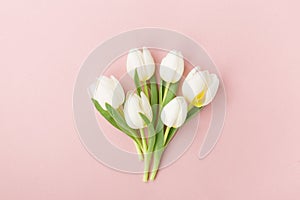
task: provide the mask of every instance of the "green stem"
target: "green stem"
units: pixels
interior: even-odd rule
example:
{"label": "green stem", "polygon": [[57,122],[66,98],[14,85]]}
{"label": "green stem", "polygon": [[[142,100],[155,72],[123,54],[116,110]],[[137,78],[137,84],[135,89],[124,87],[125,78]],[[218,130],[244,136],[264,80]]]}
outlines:
{"label": "green stem", "polygon": [[164,92],[162,103],[162,106],[166,98],[170,84],[169,81],[166,85]]}
{"label": "green stem", "polygon": [[[164,135],[165,136],[161,136],[164,137],[164,141],[160,149],[155,151],[154,153],[154,157],[153,166],[150,178],[151,182],[152,181],[154,180],[157,174],[161,160],[163,154],[166,146],[165,144],[167,140],[169,132],[170,132],[171,127],[167,127]],[[161,134],[163,134],[163,130],[162,129]]]}
{"label": "green stem", "polygon": [[[153,164],[150,177],[150,179],[152,182],[155,178],[159,168],[161,158],[164,150],[163,147],[163,142],[164,138],[163,133],[164,135],[163,128],[163,124],[159,117],[158,121],[156,128],[156,130],[159,130],[156,135],[156,145],[153,158]],[[161,111],[162,107],[162,105],[160,105],[159,112],[158,111],[158,116],[160,116]]]}
{"label": "green stem", "polygon": [[144,172],[143,181],[146,182],[148,181],[149,173],[150,163],[152,155],[152,152],[149,151],[145,153],[144,168]]}
{"label": "green stem", "polygon": [[[164,131],[163,129],[164,125],[161,120],[160,117],[158,117],[158,121],[156,126],[156,130],[158,131],[156,135],[156,141],[154,154],[153,159],[153,164],[151,173],[150,178],[150,180],[154,180],[157,174],[161,160],[163,154],[165,149],[164,146],[164,140],[168,139],[167,138],[168,132],[169,134],[170,129],[171,128],[167,127],[166,133],[164,137]],[[168,92],[170,87],[170,83],[166,83],[166,85],[164,91],[163,90],[163,81],[161,85],[160,84],[159,97],[159,106],[160,104],[158,115],[159,116],[160,116],[163,105],[164,107],[164,102],[165,102],[168,95]],[[176,91],[172,91],[175,93],[176,93]],[[163,138],[166,137],[166,139]],[[177,91],[177,86],[176,89]],[[162,94],[163,92],[163,96]]]}
{"label": "green stem", "polygon": [[142,151],[143,149],[143,148],[140,135],[137,133],[136,134],[136,135],[131,137],[133,140]]}
{"label": "green stem", "polygon": [[165,144],[168,137],[169,132],[171,127],[168,127],[168,125],[164,134],[164,144]]}
{"label": "green stem", "polygon": [[146,153],[147,151],[147,144],[145,136],[144,131],[145,130],[141,129],[140,130],[142,141],[143,152]]}
{"label": "green stem", "polygon": [[144,90],[145,94],[149,100],[149,96],[147,84],[146,80],[144,81],[143,82],[144,86]]}
{"label": "green stem", "polygon": [[158,150],[154,153],[154,158],[152,170],[150,177],[150,179],[152,182],[155,178],[157,174],[159,167],[161,158],[164,150],[163,151],[163,147],[162,149]]}
{"label": "green stem", "polygon": [[142,150],[138,144],[136,144],[138,143],[134,141],[134,142],[136,149],[136,150],[138,154],[139,160],[141,160],[141,162],[144,158]]}
{"label": "green stem", "polygon": [[164,126],[160,118],[161,113],[163,105],[161,99],[162,101],[163,96],[162,95],[162,91],[163,85],[161,84],[159,93],[160,97],[159,107],[158,112],[158,121],[156,125],[156,131],[158,131],[156,135],[156,140],[153,158],[153,163],[150,178],[150,179],[152,182],[155,178],[159,168],[160,162],[162,156],[163,150],[162,151],[163,145],[163,134]]}

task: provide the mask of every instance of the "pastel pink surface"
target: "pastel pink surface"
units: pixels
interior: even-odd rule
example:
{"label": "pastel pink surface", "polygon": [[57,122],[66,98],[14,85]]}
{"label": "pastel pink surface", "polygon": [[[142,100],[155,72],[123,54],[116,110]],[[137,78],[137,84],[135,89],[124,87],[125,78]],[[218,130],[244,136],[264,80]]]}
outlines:
{"label": "pastel pink surface", "polygon": [[[19,1],[0,2],[0,64],[1,68],[0,87],[2,96],[0,106],[0,159],[0,199],[108,199],[184,199],[207,199],[211,200],[224,199],[284,199],[295,200],[300,198],[300,149],[299,96],[300,50],[298,1],[240,1],[236,0],[210,1],[184,1],[177,3],[173,1],[88,1]],[[100,164],[88,154],[80,142],[74,126],[72,107],[72,95],[74,83],[82,62],[97,45],[120,32],[144,26],[152,26],[172,29],[188,35],[204,46],[220,70],[227,92],[227,114],[222,136],[213,152],[205,160],[198,160],[197,156],[202,139],[199,134],[189,150],[174,164],[162,171],[155,182],[148,184],[142,183],[141,176],[117,172]]]}

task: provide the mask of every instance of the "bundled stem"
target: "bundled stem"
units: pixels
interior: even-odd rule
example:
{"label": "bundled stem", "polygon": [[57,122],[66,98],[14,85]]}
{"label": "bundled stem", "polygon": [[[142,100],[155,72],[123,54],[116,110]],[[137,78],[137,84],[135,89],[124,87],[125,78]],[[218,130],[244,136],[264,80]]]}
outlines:
{"label": "bundled stem", "polygon": [[144,172],[143,181],[145,182],[149,181],[148,180],[150,165],[152,154],[151,152],[147,151],[144,155],[145,158],[144,163]]}
{"label": "bundled stem", "polygon": [[162,155],[164,150],[162,149],[155,151],[154,154],[154,158],[153,165],[150,177],[150,180],[153,181],[156,177],[159,167]]}
{"label": "bundled stem", "polygon": [[147,143],[144,131],[143,129],[140,129],[140,132],[142,140],[142,148],[144,153],[147,152]]}
{"label": "bundled stem", "polygon": [[[166,127],[166,130],[164,134],[164,125],[160,118],[161,117],[158,117],[158,122],[156,128],[156,132],[157,132],[155,148],[153,164],[150,180],[154,180],[158,171],[161,160],[163,154],[168,140],[168,136],[171,129],[171,127]],[[173,84],[169,83],[165,83],[164,81],[161,81],[160,89],[159,91],[159,95],[160,105],[158,115],[159,116],[161,115],[162,108],[176,96],[177,86],[178,88],[178,82]]]}
{"label": "bundled stem", "polygon": [[168,125],[164,134],[164,144],[165,144],[168,137],[168,135],[170,131],[171,127],[168,127]]}
{"label": "bundled stem", "polygon": [[136,149],[136,150],[138,154],[139,160],[141,160],[141,162],[144,158],[143,152],[140,146],[134,141],[134,142]]}
{"label": "bundled stem", "polygon": [[144,164],[144,175],[143,179],[145,183],[148,179],[149,170],[151,162],[152,154],[154,148],[156,136],[155,134],[155,130],[153,124],[153,120],[151,123],[150,121],[146,116],[141,113],[140,114],[140,115],[146,124],[147,124],[148,128],[148,147],[146,151],[144,153],[144,159],[145,157]]}

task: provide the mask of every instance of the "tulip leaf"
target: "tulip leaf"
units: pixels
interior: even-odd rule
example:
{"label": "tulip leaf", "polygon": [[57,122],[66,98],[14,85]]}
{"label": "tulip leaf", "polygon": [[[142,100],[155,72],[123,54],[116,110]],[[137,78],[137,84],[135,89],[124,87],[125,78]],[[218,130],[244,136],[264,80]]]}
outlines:
{"label": "tulip leaf", "polygon": [[159,103],[161,106],[163,97],[164,89],[164,81],[161,79],[159,87]]}
{"label": "tulip leaf", "polygon": [[156,141],[154,150],[153,161],[152,171],[151,173],[150,180],[154,180],[158,171],[162,155],[163,155],[164,149],[163,143],[164,137],[163,133],[164,135],[163,129],[162,129],[158,131],[156,135]]}
{"label": "tulip leaf", "polygon": [[115,121],[111,116],[108,111],[104,110],[98,102],[98,101],[92,98],[92,101],[95,107],[104,118],[112,125],[116,128],[120,130],[121,130],[120,128]]}
{"label": "tulip leaf", "polygon": [[131,138],[137,142],[138,142],[139,146],[141,144],[139,140],[138,141],[138,136],[135,130],[134,130],[128,126],[125,120],[119,112],[110,105],[106,103],[106,106],[107,110],[111,116],[113,118],[120,128],[126,134]]}
{"label": "tulip leaf", "polygon": [[153,124],[143,113],[139,113],[139,114],[145,123],[147,124],[148,128],[148,152],[153,152],[153,151],[155,144],[155,136],[156,134]]}
{"label": "tulip leaf", "polygon": [[196,115],[199,113],[197,112],[199,112],[204,108],[202,107],[193,107],[188,111],[187,115],[185,123],[186,122],[188,121]]}
{"label": "tulip leaf", "polygon": [[[159,116],[157,120],[156,131],[156,140],[154,148],[154,152],[153,163],[152,172],[150,178],[152,180],[154,180],[156,176],[160,163],[160,161],[164,151],[164,125]],[[161,104],[159,109],[160,110],[161,110]],[[160,116],[160,111],[159,112],[158,116],[159,114]],[[162,88],[162,83],[161,86]]]}
{"label": "tulip leaf", "polygon": [[139,77],[137,71],[137,69],[135,69],[134,76],[134,81],[137,91],[138,95],[140,95],[141,91],[142,91],[140,82]]}
{"label": "tulip leaf", "polygon": [[155,105],[158,104],[158,92],[157,88],[156,79],[155,75],[153,75],[150,80],[150,95],[151,105]]}
{"label": "tulip leaf", "polygon": [[138,145],[137,147],[137,151],[139,152],[141,148],[141,144],[138,140],[138,138],[132,138],[128,132],[124,129],[119,126],[118,125],[114,119],[110,114],[108,111],[104,110],[98,102],[98,101],[92,98],[92,102],[93,101],[95,107],[104,118],[112,125],[116,128],[124,133],[130,137],[135,141],[136,145]]}
{"label": "tulip leaf", "polygon": [[170,83],[169,86],[166,96],[167,97],[162,97],[165,98],[164,103],[163,101],[163,106],[170,102],[176,95],[178,87],[179,82],[175,82],[177,83]]}

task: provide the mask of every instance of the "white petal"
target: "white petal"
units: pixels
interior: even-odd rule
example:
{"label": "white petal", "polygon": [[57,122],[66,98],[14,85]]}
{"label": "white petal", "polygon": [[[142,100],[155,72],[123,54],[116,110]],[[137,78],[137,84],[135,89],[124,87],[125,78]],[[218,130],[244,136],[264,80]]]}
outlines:
{"label": "white petal", "polygon": [[182,92],[183,94],[186,99],[191,103],[196,96],[200,93],[206,88],[207,88],[206,83],[205,77],[202,73],[198,68],[194,68],[188,75],[184,82],[183,81]]}
{"label": "white petal", "polygon": [[163,80],[167,82],[175,83],[176,82],[181,78],[184,68],[184,63],[183,58],[180,52],[176,52],[175,50],[171,50],[167,55],[162,61],[160,67],[160,75]]}
{"label": "white petal", "polygon": [[141,51],[140,51],[137,49],[133,49],[128,53],[127,60],[127,71],[132,78],[134,78],[134,75],[135,69],[140,67],[144,65],[143,59],[143,55],[142,55]]}
{"label": "white petal", "polygon": [[134,129],[137,129],[138,128],[132,121],[129,114],[131,112],[129,102],[130,102],[130,98],[131,94],[129,94],[124,106],[124,114],[126,122],[128,125],[130,127]]}
{"label": "white petal", "polygon": [[169,52],[166,57],[162,60],[161,65],[163,65],[170,68],[171,69],[176,70],[178,63],[178,56],[176,51],[174,50],[173,50]]}
{"label": "white petal", "polygon": [[168,66],[167,67],[165,63],[167,62],[165,60],[168,58],[164,58],[161,63],[160,66],[160,75],[162,79],[166,82],[172,82],[172,80],[174,76],[175,72],[176,73],[174,69],[170,68]]}
{"label": "white petal", "polygon": [[176,97],[176,99],[179,105],[180,105],[180,109],[179,110],[177,119],[173,126],[173,127],[177,128],[181,126],[182,126],[186,119],[187,115],[187,104],[184,98],[185,97]]}
{"label": "white petal", "polygon": [[114,87],[114,82],[109,78],[105,76],[100,76],[97,81],[97,84],[96,89],[94,95],[94,99],[96,99],[98,101],[102,108],[106,110],[106,108],[105,104],[107,103],[111,105],[112,103],[112,99]]}
{"label": "white petal", "polygon": [[145,124],[139,114],[140,112],[143,113],[143,111],[141,105],[141,99],[136,93],[128,95],[128,99],[126,101],[124,108],[125,111],[126,109],[125,119],[127,123],[131,128],[135,129],[139,129],[145,127]]}
{"label": "white petal", "polygon": [[169,127],[173,127],[174,123],[175,124],[179,110],[179,106],[176,100],[172,99],[163,109],[161,115],[161,119],[164,124]]}
{"label": "white petal", "polygon": [[187,104],[184,98],[185,97],[180,96],[178,97],[176,97],[169,102],[163,109],[161,115],[161,119],[163,123],[169,127],[173,127],[177,128],[181,126],[185,121],[187,114]]}
{"label": "white petal", "polygon": [[144,93],[145,92],[141,92],[141,107],[143,111],[142,113],[151,121],[152,121],[152,109],[148,99]]}
{"label": "white petal", "polygon": [[140,81],[144,81],[147,80],[147,71],[145,66],[143,65],[138,67],[137,66],[137,70],[138,76]]}
{"label": "white petal", "polygon": [[211,82],[206,93],[204,105],[203,103],[203,107],[204,106],[208,104],[212,101],[216,94],[219,86],[219,81],[218,77],[214,74],[210,74],[210,79],[211,79],[210,83]]}
{"label": "white petal", "polygon": [[195,97],[198,94],[194,93],[192,86],[189,83],[190,80],[194,78],[194,76],[198,73],[199,69],[198,67],[194,67],[188,74],[183,83],[182,87],[182,91],[183,95],[187,100],[188,102],[192,102]]}
{"label": "white petal", "polygon": [[187,99],[187,101],[191,103],[197,94],[194,93],[192,88],[189,84],[187,80],[185,79],[182,86],[182,92],[183,96]]}
{"label": "white petal", "polygon": [[207,88],[207,84],[205,79],[201,71],[197,73],[196,73],[193,78],[189,80],[189,84],[193,91],[193,93],[197,95]]}
{"label": "white petal", "polygon": [[131,119],[136,126],[136,127],[141,128],[145,127],[144,126],[144,122],[140,116],[139,114],[140,112],[144,113],[143,112],[141,105],[141,98],[136,94],[134,94],[132,99],[130,107],[131,111],[129,115]]}
{"label": "white petal", "polygon": [[184,69],[184,62],[183,57],[181,53],[182,52],[177,52],[177,63],[176,72],[173,77],[172,83],[178,82],[182,76]]}
{"label": "white petal", "polygon": [[153,75],[155,71],[155,64],[152,56],[151,55],[150,51],[146,48],[143,48],[143,54],[144,62],[146,70],[146,75],[147,73],[146,80],[150,79]]}
{"label": "white petal", "polygon": [[198,67],[195,67],[190,71],[185,79],[187,81],[194,77],[196,73],[197,74],[200,70],[200,67],[196,66]]}
{"label": "white petal", "polygon": [[118,108],[124,103],[125,97],[124,91],[123,88],[118,80],[113,76],[111,76],[111,78],[114,83],[114,87],[112,99],[112,106],[117,109]]}
{"label": "white petal", "polygon": [[208,85],[209,85],[211,81],[211,77],[208,71],[209,70],[202,71],[202,74],[201,74],[204,81],[205,86],[208,87]]}

